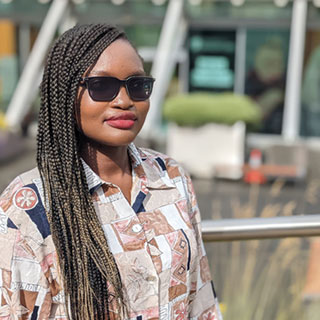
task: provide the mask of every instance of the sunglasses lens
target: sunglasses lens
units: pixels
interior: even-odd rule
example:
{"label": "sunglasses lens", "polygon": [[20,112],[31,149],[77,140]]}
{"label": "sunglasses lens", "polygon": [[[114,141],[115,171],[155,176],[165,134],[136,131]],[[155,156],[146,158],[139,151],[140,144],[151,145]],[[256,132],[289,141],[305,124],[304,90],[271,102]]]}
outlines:
{"label": "sunglasses lens", "polygon": [[152,78],[142,77],[133,77],[127,80],[127,87],[131,98],[138,101],[145,100],[149,98],[151,94],[154,80]]}
{"label": "sunglasses lens", "polygon": [[119,81],[115,78],[109,77],[91,77],[93,78],[89,78],[89,93],[93,100],[98,101],[110,101],[115,98],[115,97],[119,91],[120,85]]}

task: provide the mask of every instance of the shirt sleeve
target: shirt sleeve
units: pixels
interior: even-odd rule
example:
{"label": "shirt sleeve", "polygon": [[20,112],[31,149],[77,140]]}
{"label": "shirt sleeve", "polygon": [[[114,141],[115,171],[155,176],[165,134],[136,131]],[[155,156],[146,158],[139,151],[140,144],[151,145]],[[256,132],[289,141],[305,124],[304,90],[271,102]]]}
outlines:
{"label": "shirt sleeve", "polygon": [[49,288],[47,279],[42,269],[41,264],[28,243],[25,236],[23,236],[19,228],[10,218],[11,215],[22,214],[25,212],[15,207],[14,201],[13,197],[20,186],[18,180],[9,186],[0,197],[0,300],[0,319],[48,319],[51,307],[51,293]]}
{"label": "shirt sleeve", "polygon": [[196,237],[198,258],[197,265],[196,274],[193,278],[197,279],[194,293],[190,304],[189,315],[190,319],[222,320],[222,316],[219,307],[218,301],[211,276],[209,265],[202,238],[201,229],[201,218],[191,178],[186,173],[185,178],[187,187],[189,206],[190,218]]}

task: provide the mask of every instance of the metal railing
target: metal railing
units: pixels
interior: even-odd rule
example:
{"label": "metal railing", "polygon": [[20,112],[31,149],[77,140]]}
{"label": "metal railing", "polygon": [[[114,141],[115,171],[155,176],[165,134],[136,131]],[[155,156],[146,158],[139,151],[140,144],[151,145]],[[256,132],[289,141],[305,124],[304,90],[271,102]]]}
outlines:
{"label": "metal railing", "polygon": [[311,215],[283,217],[263,218],[237,219],[207,220],[202,221],[202,232],[203,240],[208,242],[213,241],[229,241],[242,240],[265,239],[292,237],[303,237],[320,236],[320,214],[315,215]]}

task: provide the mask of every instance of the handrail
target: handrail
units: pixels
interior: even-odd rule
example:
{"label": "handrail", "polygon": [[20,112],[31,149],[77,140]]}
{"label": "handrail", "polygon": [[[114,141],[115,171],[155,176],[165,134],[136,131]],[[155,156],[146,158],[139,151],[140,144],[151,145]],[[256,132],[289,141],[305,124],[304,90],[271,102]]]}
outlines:
{"label": "handrail", "polygon": [[291,216],[265,218],[235,219],[207,220],[202,220],[202,232],[203,240],[208,242],[215,241],[228,241],[243,240],[264,239],[268,239],[290,237],[303,237],[320,236],[320,214],[313,215]]}

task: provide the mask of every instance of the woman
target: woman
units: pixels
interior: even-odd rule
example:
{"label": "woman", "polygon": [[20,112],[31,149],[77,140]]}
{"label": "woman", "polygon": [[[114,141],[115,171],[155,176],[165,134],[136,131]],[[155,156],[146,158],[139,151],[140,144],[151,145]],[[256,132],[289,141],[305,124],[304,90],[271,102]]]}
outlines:
{"label": "woman", "polygon": [[77,26],[63,34],[55,43],[49,53],[41,86],[41,108],[39,118],[37,168],[18,176],[2,194],[0,204],[2,257],[0,261],[2,303],[0,307],[0,319],[110,319],[221,319],[201,238],[200,217],[190,179],[179,165],[166,156],[151,150],[136,148],[132,142],[140,130],[147,114],[154,79],[145,75],[141,59],[123,33],[113,26],[95,24]]}

